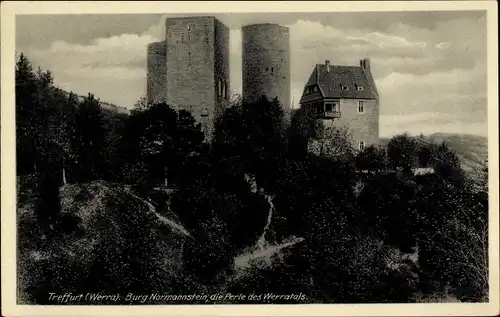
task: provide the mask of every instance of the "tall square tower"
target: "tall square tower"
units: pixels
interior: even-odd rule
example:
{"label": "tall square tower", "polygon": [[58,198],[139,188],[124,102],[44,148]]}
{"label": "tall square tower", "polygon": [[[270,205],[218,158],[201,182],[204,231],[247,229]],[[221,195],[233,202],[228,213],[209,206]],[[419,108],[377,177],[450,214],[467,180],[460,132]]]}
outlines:
{"label": "tall square tower", "polygon": [[148,103],[158,103],[165,102],[166,74],[166,41],[160,42],[150,43],[147,47],[147,94],[146,98]]}
{"label": "tall square tower", "polygon": [[205,133],[208,138],[212,136],[214,119],[221,114],[229,102],[229,29],[213,16],[193,17],[172,18],[166,20],[166,41],[167,45],[166,58],[166,103],[176,109],[184,109],[190,111],[196,120],[201,123]]}

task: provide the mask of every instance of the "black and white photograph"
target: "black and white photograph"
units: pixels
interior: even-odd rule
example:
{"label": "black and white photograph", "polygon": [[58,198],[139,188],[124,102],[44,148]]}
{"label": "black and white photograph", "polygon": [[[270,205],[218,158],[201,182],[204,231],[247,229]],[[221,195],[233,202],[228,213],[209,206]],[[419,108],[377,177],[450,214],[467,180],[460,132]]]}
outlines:
{"label": "black and white photograph", "polygon": [[[289,307],[300,304],[303,317],[317,304],[419,304],[421,311],[437,305],[483,303],[481,316],[498,314],[498,186],[498,156],[498,98],[497,7],[493,1],[440,2],[444,9],[433,9],[439,2],[416,3],[407,11],[407,2],[366,2],[312,2],[309,10],[304,3],[295,11],[291,2],[237,2],[167,2],[121,3],[134,9],[113,11],[120,3],[86,4],[61,3],[61,13],[57,3],[32,3],[41,10],[11,13],[12,26],[2,23],[2,276],[12,280],[7,291],[15,307],[35,307],[24,315],[36,314],[36,307],[73,307],[70,313],[91,315],[86,306],[125,306],[123,313],[147,314],[139,307],[158,306],[166,314],[170,306],[209,309],[236,305],[234,316],[244,307]],[[383,314],[366,306],[363,315]],[[4,245],[10,244],[12,257],[4,256]],[[7,0],[1,9],[20,5]],[[4,36],[14,39],[12,45],[4,44]],[[333,305],[323,315],[337,314]],[[457,316],[474,309],[454,310]],[[400,315],[413,313],[403,306]]]}

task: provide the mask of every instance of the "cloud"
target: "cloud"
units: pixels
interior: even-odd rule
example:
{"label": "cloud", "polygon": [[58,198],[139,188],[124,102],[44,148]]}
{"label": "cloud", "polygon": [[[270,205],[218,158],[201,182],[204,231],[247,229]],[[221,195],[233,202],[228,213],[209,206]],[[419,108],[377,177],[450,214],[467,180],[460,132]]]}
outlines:
{"label": "cloud", "polygon": [[441,49],[446,49],[450,47],[450,44],[446,42],[443,42],[436,44],[436,48]]}
{"label": "cloud", "polygon": [[[360,59],[370,57],[372,70],[381,96],[381,133],[392,133],[406,129],[416,132],[420,130],[455,131],[462,129],[483,134],[486,120],[486,18],[483,12],[413,12],[365,13],[322,13],[250,14],[241,15],[229,14],[215,15],[230,27],[230,49],[231,91],[241,94],[241,25],[268,21],[290,27],[291,45],[291,97],[297,107],[306,81],[315,65],[328,60],[337,65],[358,65]],[[17,48],[26,53],[35,65],[52,71],[57,84],[63,88],[81,93],[93,92],[102,99],[130,108],[138,98],[145,94],[146,44],[164,39],[166,15],[132,17],[72,17],[90,26],[86,28],[76,22],[69,26],[68,35],[51,27],[64,28],[72,18],[47,18],[41,22],[36,19],[32,20],[38,28],[16,28]],[[27,41],[36,37],[43,39],[44,45],[39,45],[41,41]],[[43,30],[43,23],[50,26]]]}
{"label": "cloud", "polygon": [[[67,90],[72,90],[80,94],[85,94],[92,91],[103,100],[127,107],[131,107],[136,100],[142,96],[144,89],[146,73],[147,44],[160,40],[151,33],[151,28],[142,34],[124,34],[103,38],[93,39],[88,45],[76,44],[64,41],[55,41],[47,48],[29,48],[25,50],[26,55],[32,60],[34,64],[52,71],[56,84]],[[121,87],[130,86],[132,82],[136,83],[138,87],[133,87],[125,92]],[[108,89],[103,89],[104,85]]]}
{"label": "cloud", "polygon": [[383,103],[381,109],[381,113],[386,114],[400,114],[410,111],[417,112],[436,111],[444,113],[453,113],[457,116],[486,115],[487,106],[486,97],[486,70],[479,66],[470,70],[456,69],[446,72],[436,72],[423,75],[418,75],[397,73],[393,73],[384,78],[376,80],[377,86],[381,92]]}

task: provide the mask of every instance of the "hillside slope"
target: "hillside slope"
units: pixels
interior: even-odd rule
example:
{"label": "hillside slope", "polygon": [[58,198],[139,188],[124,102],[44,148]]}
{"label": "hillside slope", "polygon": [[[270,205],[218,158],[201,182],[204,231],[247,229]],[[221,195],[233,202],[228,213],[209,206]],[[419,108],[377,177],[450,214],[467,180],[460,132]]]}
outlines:
{"label": "hillside slope", "polygon": [[470,172],[482,168],[487,161],[488,155],[488,147],[487,138],[481,136],[462,134],[453,134],[437,133],[429,136],[429,139],[437,143],[445,142],[452,150],[454,150],[461,160],[462,166],[466,171]]}
{"label": "hillside slope", "polygon": [[[487,164],[488,152],[488,145],[487,138],[482,136],[463,134],[441,133],[436,133],[429,136],[425,136],[424,138],[431,142],[439,144],[443,142],[447,144],[449,148],[453,150],[458,156],[461,162],[463,168],[466,172],[474,175],[479,171]],[[380,145],[387,145],[390,139],[388,138],[380,138]]]}

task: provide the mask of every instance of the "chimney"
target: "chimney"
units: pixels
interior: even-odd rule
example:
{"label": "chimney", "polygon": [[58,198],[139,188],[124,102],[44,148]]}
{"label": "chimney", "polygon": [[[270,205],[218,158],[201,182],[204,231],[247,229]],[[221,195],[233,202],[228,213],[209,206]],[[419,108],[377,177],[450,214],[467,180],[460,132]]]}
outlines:
{"label": "chimney", "polygon": [[316,65],[316,82],[319,83],[320,71],[320,65]]}
{"label": "chimney", "polygon": [[330,70],[330,61],[328,60],[325,61],[326,71],[329,72]]}
{"label": "chimney", "polygon": [[360,63],[361,67],[367,70],[371,69],[370,68],[370,60],[367,58],[366,58],[360,61]]}

